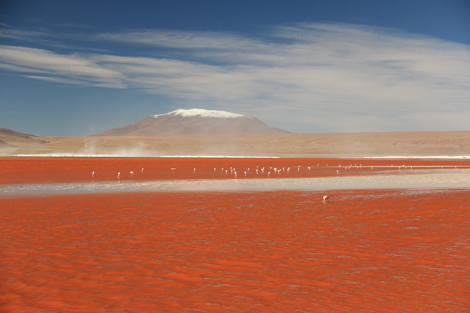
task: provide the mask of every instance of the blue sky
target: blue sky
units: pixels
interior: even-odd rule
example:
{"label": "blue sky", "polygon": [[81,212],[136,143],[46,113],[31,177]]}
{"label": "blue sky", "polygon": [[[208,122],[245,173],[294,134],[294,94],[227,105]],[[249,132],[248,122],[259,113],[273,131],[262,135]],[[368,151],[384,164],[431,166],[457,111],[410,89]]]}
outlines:
{"label": "blue sky", "polygon": [[269,125],[300,133],[394,131],[468,130],[470,118],[470,0],[321,1],[81,1],[8,1],[0,1],[0,127],[38,135],[77,136],[86,135],[133,123],[150,115],[166,113],[178,109],[198,108],[227,111],[257,117]]}

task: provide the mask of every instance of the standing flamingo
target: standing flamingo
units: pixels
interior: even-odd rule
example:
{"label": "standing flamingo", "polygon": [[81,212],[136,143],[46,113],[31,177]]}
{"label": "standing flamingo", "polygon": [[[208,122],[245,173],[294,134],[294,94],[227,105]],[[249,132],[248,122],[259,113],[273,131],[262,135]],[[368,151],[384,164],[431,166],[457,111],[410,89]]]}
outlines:
{"label": "standing flamingo", "polygon": [[328,195],[324,195],[323,197],[323,201],[324,203],[329,202],[329,196]]}

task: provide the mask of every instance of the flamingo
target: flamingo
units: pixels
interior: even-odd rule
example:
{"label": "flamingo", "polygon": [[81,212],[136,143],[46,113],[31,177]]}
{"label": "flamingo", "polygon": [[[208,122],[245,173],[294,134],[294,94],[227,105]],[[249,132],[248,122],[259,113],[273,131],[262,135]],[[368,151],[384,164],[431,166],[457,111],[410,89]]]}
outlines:
{"label": "flamingo", "polygon": [[237,178],[237,172],[235,170],[234,173],[235,178]]}
{"label": "flamingo", "polygon": [[245,178],[247,175],[247,171],[244,172]]}
{"label": "flamingo", "polygon": [[328,195],[324,195],[323,197],[323,201],[324,203],[329,202],[329,196]]}
{"label": "flamingo", "polygon": [[143,167],[141,170],[141,173],[143,173],[144,169]]}
{"label": "flamingo", "polygon": [[134,172],[132,171],[130,171],[130,176],[133,177],[134,176]]}
{"label": "flamingo", "polygon": [[118,172],[117,177],[119,180],[120,178],[120,176],[121,172]]}
{"label": "flamingo", "polygon": [[196,172],[196,168],[194,168],[193,172],[195,173]]}
{"label": "flamingo", "polygon": [[92,172],[92,177],[94,177],[95,173],[95,171]]}

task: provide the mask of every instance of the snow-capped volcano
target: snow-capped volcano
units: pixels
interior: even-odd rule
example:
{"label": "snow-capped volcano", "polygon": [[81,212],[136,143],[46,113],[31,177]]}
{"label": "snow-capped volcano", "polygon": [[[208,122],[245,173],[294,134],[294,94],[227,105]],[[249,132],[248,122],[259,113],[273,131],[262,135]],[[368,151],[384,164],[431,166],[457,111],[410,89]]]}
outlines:
{"label": "snow-capped volcano", "polygon": [[151,136],[174,135],[187,135],[248,134],[264,134],[287,133],[287,131],[269,126],[254,117],[249,117],[239,114],[222,111],[198,109],[191,109],[189,110],[180,109],[164,114],[150,116],[136,123],[102,132],[94,135],[103,136]]}
{"label": "snow-capped volcano", "polygon": [[184,117],[191,117],[198,116],[202,117],[225,118],[238,118],[245,117],[244,115],[222,111],[213,110],[197,109],[191,109],[187,110],[183,109],[179,109],[165,114],[158,115],[154,115],[154,117],[156,117],[166,115],[172,115],[176,116],[178,115]]}

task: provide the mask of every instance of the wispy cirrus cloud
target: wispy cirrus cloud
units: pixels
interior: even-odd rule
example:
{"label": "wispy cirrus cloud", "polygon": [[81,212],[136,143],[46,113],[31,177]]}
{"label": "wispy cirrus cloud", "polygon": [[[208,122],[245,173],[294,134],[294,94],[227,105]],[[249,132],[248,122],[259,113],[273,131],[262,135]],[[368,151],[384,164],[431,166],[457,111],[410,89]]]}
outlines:
{"label": "wispy cirrus cloud", "polygon": [[120,81],[123,77],[121,73],[112,70],[101,66],[88,57],[77,54],[62,55],[42,49],[13,46],[6,46],[2,45],[0,48],[0,64],[3,68],[15,71],[27,73],[40,73],[50,75],[48,76],[37,76],[25,75],[25,76],[38,79],[59,82],[59,81],[68,83],[73,82],[82,85],[86,84],[91,86],[114,82],[113,88],[121,88],[121,82]]}
{"label": "wispy cirrus cloud", "polygon": [[139,44],[160,47],[179,49],[190,49],[195,50],[199,49],[238,50],[246,50],[248,51],[257,50],[266,46],[258,39],[248,37],[233,33],[223,32],[214,32],[166,30],[133,30],[119,33],[100,33],[87,37],[91,40],[100,40]]}
{"label": "wispy cirrus cloud", "polygon": [[[32,78],[62,83],[117,88],[140,88],[148,92],[186,100],[193,106],[202,106],[212,109],[228,110],[261,117],[268,123],[294,131],[304,132],[321,131],[346,131],[468,129],[462,116],[470,120],[470,113],[467,108],[470,101],[470,46],[401,32],[394,30],[355,25],[315,23],[290,25],[273,28],[270,33],[256,37],[230,33],[163,30],[135,30],[118,33],[101,33],[92,35],[87,39],[131,45],[150,47],[145,52],[139,51],[108,53],[59,54],[52,51],[31,48],[4,46],[0,47],[0,66]],[[172,57],[161,57],[168,48],[174,53]],[[440,112],[447,118],[439,119]]]}

